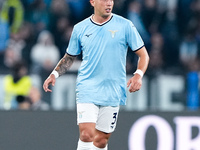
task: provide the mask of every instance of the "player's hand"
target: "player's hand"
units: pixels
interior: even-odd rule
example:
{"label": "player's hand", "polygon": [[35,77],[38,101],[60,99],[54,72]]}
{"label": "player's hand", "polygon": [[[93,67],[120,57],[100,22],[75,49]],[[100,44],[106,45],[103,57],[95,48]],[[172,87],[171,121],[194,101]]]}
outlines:
{"label": "player's hand", "polygon": [[49,74],[51,75],[44,81],[43,88],[45,92],[53,92],[51,91],[53,90],[49,89],[49,85],[50,85],[54,86],[56,81],[56,79],[54,75],[53,74]]}
{"label": "player's hand", "polygon": [[135,92],[139,90],[140,90],[140,89],[142,85],[142,77],[138,74],[136,74],[130,79],[129,80],[127,83],[127,87],[129,87],[129,92],[132,93],[130,92]]}

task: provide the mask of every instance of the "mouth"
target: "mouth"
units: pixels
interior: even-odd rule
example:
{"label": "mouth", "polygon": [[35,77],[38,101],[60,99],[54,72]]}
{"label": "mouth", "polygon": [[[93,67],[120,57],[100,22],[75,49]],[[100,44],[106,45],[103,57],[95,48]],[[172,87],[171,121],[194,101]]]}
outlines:
{"label": "mouth", "polygon": [[110,13],[111,12],[111,8],[106,8],[108,9],[105,9],[107,13]]}

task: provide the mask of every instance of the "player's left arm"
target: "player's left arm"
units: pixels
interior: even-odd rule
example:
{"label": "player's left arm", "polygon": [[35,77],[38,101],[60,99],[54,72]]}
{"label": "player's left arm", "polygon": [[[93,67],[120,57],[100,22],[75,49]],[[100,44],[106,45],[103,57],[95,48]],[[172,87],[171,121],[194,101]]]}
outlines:
{"label": "player's left arm", "polygon": [[67,69],[68,71],[69,69],[72,65],[76,57],[74,56],[69,55],[66,53],[63,57],[58,63],[56,67],[55,66],[54,70],[57,74],[57,77],[54,75],[56,74],[51,73],[48,78],[44,81],[43,88],[45,91],[46,92],[53,92],[51,91],[53,90],[49,89],[49,85],[50,85],[54,86],[56,81],[56,78],[60,76],[66,73]]}
{"label": "player's left arm", "polygon": [[139,57],[138,62],[137,68],[136,72],[135,72],[133,77],[127,82],[127,87],[129,87],[129,92],[134,92],[140,90],[140,89],[142,85],[142,78],[144,73],[145,73],[148,66],[149,60],[149,56],[145,47],[144,45],[143,47],[135,52],[138,57]]}

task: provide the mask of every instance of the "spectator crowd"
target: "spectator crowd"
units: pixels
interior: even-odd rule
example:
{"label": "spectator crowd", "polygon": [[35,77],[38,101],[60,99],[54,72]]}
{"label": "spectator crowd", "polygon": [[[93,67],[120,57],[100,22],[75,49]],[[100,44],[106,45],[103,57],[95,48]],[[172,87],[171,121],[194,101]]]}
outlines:
{"label": "spectator crowd", "polygon": [[[5,97],[4,108],[9,109],[16,104],[11,103],[14,95],[17,103],[28,102],[21,107],[37,109],[37,105],[31,105],[33,104],[27,96],[31,94],[31,89],[37,91],[30,83],[28,76],[34,74],[41,76],[42,82],[49,74],[66,51],[72,30],[74,25],[85,18],[89,16],[94,12],[88,0],[0,0],[0,74],[4,74],[8,77],[5,78],[6,82],[7,92],[5,89]],[[191,71],[200,71],[200,0],[114,0],[115,4],[113,12],[131,20],[134,24],[143,38],[151,60],[146,75],[149,77],[155,77],[161,73],[168,74],[179,74],[183,75]],[[137,58],[129,49],[127,59],[127,73],[133,73],[135,70]],[[19,87],[20,92],[12,91],[11,88],[15,84],[19,84],[19,80],[25,82],[27,86],[20,91]],[[18,69],[23,65],[21,73]],[[44,109],[50,108],[45,104]],[[77,60],[81,61],[81,55]]]}

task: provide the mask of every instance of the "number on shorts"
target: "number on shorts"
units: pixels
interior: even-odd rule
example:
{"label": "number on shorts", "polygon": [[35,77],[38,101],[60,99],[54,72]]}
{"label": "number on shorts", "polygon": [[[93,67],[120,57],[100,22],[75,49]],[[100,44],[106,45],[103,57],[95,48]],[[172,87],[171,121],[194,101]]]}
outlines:
{"label": "number on shorts", "polygon": [[110,124],[114,125],[116,122],[117,116],[117,112],[115,113],[113,113],[113,117],[114,121]]}

